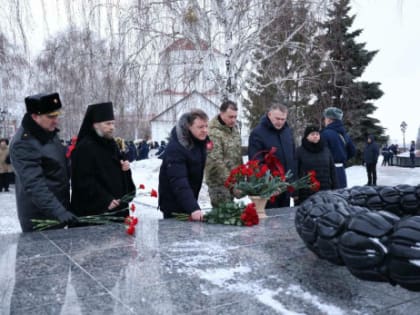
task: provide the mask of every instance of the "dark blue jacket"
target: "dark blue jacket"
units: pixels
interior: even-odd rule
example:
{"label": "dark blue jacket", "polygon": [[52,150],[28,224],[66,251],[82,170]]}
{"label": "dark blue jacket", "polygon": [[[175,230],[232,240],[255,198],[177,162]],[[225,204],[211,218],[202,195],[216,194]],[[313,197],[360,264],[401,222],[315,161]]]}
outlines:
{"label": "dark blue jacket", "polygon": [[171,132],[171,137],[162,157],[163,159],[159,175],[159,206],[162,212],[169,214],[173,212],[180,212],[190,214],[194,211],[200,209],[197,201],[203,180],[205,163],[207,154],[206,149],[206,141],[199,141],[193,137],[185,125],[185,123],[180,122]]}
{"label": "dark blue jacket", "polygon": [[352,158],[355,154],[356,150],[354,145],[351,139],[345,130],[345,129],[341,120],[335,120],[324,128],[321,132],[321,137],[326,144],[330,150],[333,157],[335,163],[346,163],[348,159]]}
{"label": "dark blue jacket", "polygon": [[371,142],[367,142],[363,153],[363,158],[365,163],[368,164],[376,164],[378,160],[379,154],[379,147],[378,145],[375,141],[373,136],[370,135],[367,137],[371,139]]}
{"label": "dark blue jacket", "polygon": [[[267,116],[265,114],[261,119],[259,124],[252,131],[249,138],[248,151],[248,156],[249,160],[254,159],[262,160],[264,156],[272,147],[276,147],[277,150],[275,154],[282,164],[286,172],[290,169],[293,174],[293,178],[297,178],[297,172],[295,156],[295,146],[292,132],[287,123],[279,130],[275,128]],[[262,153],[258,152],[266,151]]]}

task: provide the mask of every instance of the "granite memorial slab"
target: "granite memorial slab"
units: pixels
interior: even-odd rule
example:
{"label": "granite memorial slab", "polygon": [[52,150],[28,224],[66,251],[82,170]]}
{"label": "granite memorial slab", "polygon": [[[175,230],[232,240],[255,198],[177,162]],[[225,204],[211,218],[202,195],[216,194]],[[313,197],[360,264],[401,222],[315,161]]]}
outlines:
{"label": "granite memorial slab", "polygon": [[126,235],[123,225],[117,224],[28,233],[3,235],[0,242],[0,314],[233,314],[416,314],[420,308],[419,294],[385,283],[369,282],[356,279],[346,269],[319,259],[307,249],[295,231],[293,208],[268,210],[268,218],[261,221],[259,225],[251,227],[242,227],[178,221],[174,220],[140,219],[134,236]]}

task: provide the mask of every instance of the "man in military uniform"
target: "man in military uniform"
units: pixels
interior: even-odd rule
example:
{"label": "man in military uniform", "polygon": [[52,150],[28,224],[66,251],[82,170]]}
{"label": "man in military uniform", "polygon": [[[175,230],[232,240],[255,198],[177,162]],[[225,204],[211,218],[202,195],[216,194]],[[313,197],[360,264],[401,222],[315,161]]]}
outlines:
{"label": "man in military uniform", "polygon": [[60,113],[61,104],[58,93],[40,94],[26,97],[25,102],[27,111],[23,118],[22,123],[11,142],[10,149],[11,161],[15,171],[16,177],[15,185],[18,216],[23,232],[33,231],[32,219],[55,219],[63,223],[59,227],[76,222],[77,218],[69,209],[70,194],[69,177],[69,170],[65,153],[65,148],[61,143],[57,133],[58,117]]}
{"label": "man in military uniform", "polygon": [[213,118],[209,124],[209,135],[210,139],[213,143],[213,148],[209,151],[206,164],[205,174],[212,206],[217,207],[220,203],[233,200],[233,193],[224,187],[224,183],[233,168],[242,164],[241,141],[240,134],[236,123],[238,110],[237,106],[233,101],[227,100],[221,104],[219,115]]}

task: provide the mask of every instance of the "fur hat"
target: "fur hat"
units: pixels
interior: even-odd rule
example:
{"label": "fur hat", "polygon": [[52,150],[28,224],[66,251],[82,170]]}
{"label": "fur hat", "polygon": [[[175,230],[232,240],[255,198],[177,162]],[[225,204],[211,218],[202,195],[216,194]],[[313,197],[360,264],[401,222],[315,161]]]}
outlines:
{"label": "fur hat", "polygon": [[318,132],[319,134],[320,130],[319,127],[314,125],[310,125],[305,128],[303,139],[304,138],[306,138],[309,134],[313,132]]}
{"label": "fur hat", "polygon": [[25,102],[27,113],[32,114],[39,114],[37,115],[46,114],[54,114],[58,115],[59,111],[58,110],[62,107],[60,99],[58,93],[54,93],[48,94],[43,93],[43,94],[32,95],[25,98]]}
{"label": "fur hat", "polygon": [[343,111],[340,109],[336,107],[329,107],[324,110],[323,115],[326,118],[328,118],[336,120],[342,120],[343,116]]}

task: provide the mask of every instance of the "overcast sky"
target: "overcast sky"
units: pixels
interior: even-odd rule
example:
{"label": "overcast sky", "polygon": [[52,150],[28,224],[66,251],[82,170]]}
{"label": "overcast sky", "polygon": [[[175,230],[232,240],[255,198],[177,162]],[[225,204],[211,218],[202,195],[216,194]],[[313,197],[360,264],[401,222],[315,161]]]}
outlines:
{"label": "overcast sky", "polygon": [[420,83],[420,0],[352,0],[352,12],[357,15],[354,24],[355,28],[363,29],[363,33],[358,38],[357,42],[366,42],[367,50],[380,50],[366,69],[363,79],[370,81],[382,82],[381,88],[385,93],[375,104],[378,109],[373,116],[381,120],[381,125],[387,128],[391,141],[402,143],[403,137],[400,128],[401,121],[405,121],[408,125],[406,133],[406,146],[412,140],[416,140],[420,121],[419,95]]}
{"label": "overcast sky", "polygon": [[[367,68],[362,79],[381,83],[381,88],[384,92],[382,98],[374,102],[378,109],[373,116],[380,120],[382,126],[386,128],[392,142],[402,143],[403,139],[400,127],[401,122],[405,121],[408,125],[406,133],[406,144],[412,140],[416,140],[420,121],[420,115],[418,91],[420,90],[420,0],[351,0],[352,13],[357,15],[353,26],[364,31],[355,41],[360,42],[366,42],[366,49],[379,51]],[[56,12],[49,21],[49,32],[53,32],[58,25],[64,21],[65,15],[55,2],[47,8]],[[42,14],[39,4],[40,0],[31,2],[35,15]],[[42,40],[34,44],[36,50],[42,48]],[[43,27],[41,31],[46,36],[46,31]],[[39,29],[39,25],[35,25],[35,29]],[[40,20],[39,24],[44,25]],[[52,19],[54,16],[57,20]]]}

